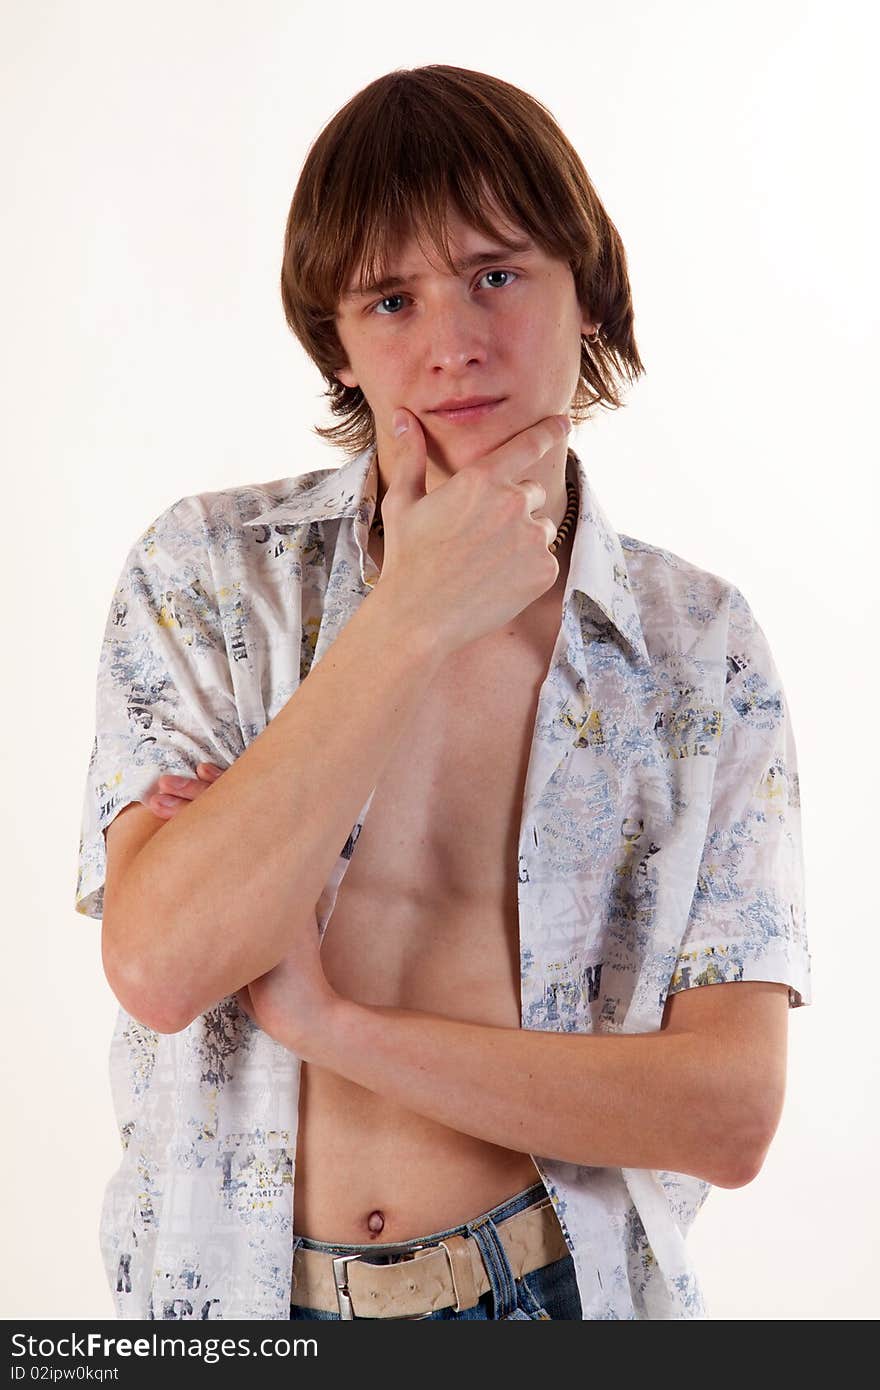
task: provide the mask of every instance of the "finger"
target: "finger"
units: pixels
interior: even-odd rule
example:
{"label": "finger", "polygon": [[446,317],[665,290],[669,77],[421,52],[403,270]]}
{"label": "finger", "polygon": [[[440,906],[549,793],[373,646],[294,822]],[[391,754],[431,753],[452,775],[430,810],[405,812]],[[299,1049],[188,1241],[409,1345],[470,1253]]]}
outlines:
{"label": "finger", "polygon": [[493,461],[491,470],[496,479],[519,483],[527,477],[534,464],[568,435],[571,428],[571,420],[566,414],[543,418],[486,456]]}
{"label": "finger", "polygon": [[206,781],[213,781],[222,774],[223,769],[212,763],[203,762],[198,764],[196,769],[198,777]]}
{"label": "finger", "polygon": [[148,798],[147,805],[153,814],[166,819],[174,815],[181,806],[189,804],[188,800],[175,796],[154,794]]}
{"label": "finger", "polygon": [[[393,487],[389,484],[383,502],[383,508],[391,495],[393,507],[400,503],[412,503],[426,496],[426,466],[427,458],[425,437],[418,417],[404,407],[399,407],[392,415],[392,451],[394,459]],[[407,426],[400,434],[394,432],[402,425]]]}
{"label": "finger", "polygon": [[159,792],[188,800],[192,800],[203,792],[209,784],[196,777],[186,777],[170,774],[164,774],[159,778],[158,785]]}
{"label": "finger", "polygon": [[533,516],[545,505],[547,498],[546,490],[542,484],[533,479],[524,479],[515,485],[524,493],[528,503],[529,514]]}
{"label": "finger", "polygon": [[158,780],[158,791],[171,796],[185,796],[186,801],[193,801],[205,791],[209,790],[211,783],[215,783],[220,773],[215,776],[191,777],[179,777],[172,773],[164,773]]}

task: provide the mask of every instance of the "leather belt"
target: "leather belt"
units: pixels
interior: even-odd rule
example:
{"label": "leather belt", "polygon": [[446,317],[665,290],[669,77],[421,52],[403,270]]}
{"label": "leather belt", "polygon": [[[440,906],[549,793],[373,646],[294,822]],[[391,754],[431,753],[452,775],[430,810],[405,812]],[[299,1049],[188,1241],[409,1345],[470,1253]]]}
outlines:
{"label": "leather belt", "polygon": [[[450,1306],[457,1312],[473,1307],[491,1286],[477,1240],[472,1236],[453,1235],[431,1243],[413,1246],[378,1245],[360,1253],[340,1255],[298,1247],[293,1259],[291,1302],[298,1306],[339,1313],[342,1319],[389,1317],[418,1318]],[[515,1278],[570,1254],[549,1197],[495,1224]],[[403,1260],[392,1264],[370,1263],[368,1257],[374,1252],[381,1255],[400,1254]]]}

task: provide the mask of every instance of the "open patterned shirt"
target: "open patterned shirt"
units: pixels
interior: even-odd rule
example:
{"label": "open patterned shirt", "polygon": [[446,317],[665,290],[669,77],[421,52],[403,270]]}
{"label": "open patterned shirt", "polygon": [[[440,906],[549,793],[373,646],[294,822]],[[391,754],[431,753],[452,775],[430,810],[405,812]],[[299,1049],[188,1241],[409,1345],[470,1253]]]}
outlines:
{"label": "open patterned shirt", "polygon": [[[796,750],[785,694],[764,633],[737,587],[670,552],[617,533],[605,517],[577,451],[569,449],[566,472],[578,485],[579,507],[558,638],[539,697],[521,813],[517,873],[523,1028],[564,1033],[657,1032],[669,993],[719,982],[761,980],[787,983],[791,1008],[811,1003]],[[85,786],[75,907],[85,916],[102,917],[106,827],[127,804],[147,798],[162,772],[193,776],[200,760],[228,767],[279,712],[369,593],[378,571],[366,547],[378,492],[375,444],[338,468],[184,497],[167,508],[133,544],[111,603],[98,664],[95,735]],[[175,1034],[158,1034],[120,1008],[111,1044],[110,1077],[123,1156],[107,1187],[100,1219],[100,1249],[119,1318],[290,1318],[293,1196],[301,1060],[248,1019],[232,994]],[[573,1256],[584,1319],[703,1318],[709,1316],[685,1238],[711,1184],[677,1172],[588,1166],[532,1154]],[[370,805],[371,792],[318,900],[317,925],[324,932]]]}

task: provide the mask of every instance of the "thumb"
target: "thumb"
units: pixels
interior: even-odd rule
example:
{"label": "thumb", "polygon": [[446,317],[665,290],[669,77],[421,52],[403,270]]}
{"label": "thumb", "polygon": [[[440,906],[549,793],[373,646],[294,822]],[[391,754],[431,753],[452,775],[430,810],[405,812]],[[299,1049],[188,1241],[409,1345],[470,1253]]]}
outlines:
{"label": "thumb", "polygon": [[393,466],[391,482],[386,490],[385,499],[393,494],[394,504],[415,502],[426,496],[426,466],[427,458],[424,434],[418,419],[414,414],[402,407],[395,410],[392,419],[393,446],[392,450]]}

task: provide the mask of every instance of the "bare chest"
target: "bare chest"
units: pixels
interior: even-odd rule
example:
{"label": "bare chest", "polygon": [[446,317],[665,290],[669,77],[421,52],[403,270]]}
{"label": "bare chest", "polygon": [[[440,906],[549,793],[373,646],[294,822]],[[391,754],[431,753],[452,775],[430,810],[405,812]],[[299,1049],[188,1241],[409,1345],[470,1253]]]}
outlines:
{"label": "bare chest", "polygon": [[560,626],[562,605],[548,600],[529,616],[528,625],[513,625],[455,654],[435,680],[408,727],[402,729],[381,775],[325,933],[321,954],[328,979],[341,993],[360,1002],[423,1010],[504,1026],[520,1026],[520,978],[517,885],[518,845],[523,795],[538,700]]}

